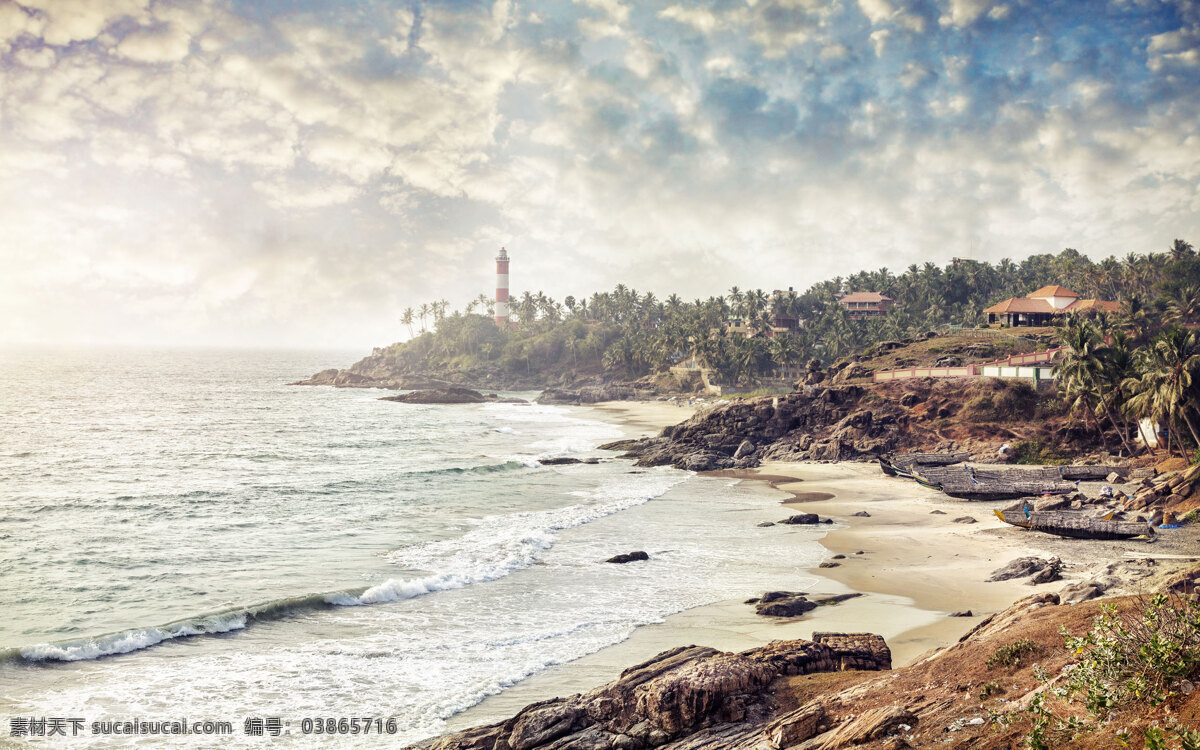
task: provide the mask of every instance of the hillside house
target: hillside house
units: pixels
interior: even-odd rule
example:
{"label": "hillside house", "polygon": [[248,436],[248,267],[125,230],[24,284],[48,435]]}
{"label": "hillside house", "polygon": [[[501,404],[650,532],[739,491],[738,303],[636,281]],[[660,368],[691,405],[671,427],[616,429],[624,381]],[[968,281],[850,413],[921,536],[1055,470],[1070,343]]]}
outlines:
{"label": "hillside house", "polygon": [[1042,326],[1052,324],[1056,317],[1072,313],[1101,312],[1118,312],[1119,303],[1094,299],[1081,299],[1078,294],[1064,287],[1055,285],[1041,288],[1025,297],[1008,299],[984,310],[989,324],[999,323],[1010,326]]}
{"label": "hillside house", "polygon": [[850,319],[856,320],[880,317],[884,317],[894,304],[891,298],[876,292],[854,292],[841,296],[838,300],[838,304],[848,311]]}

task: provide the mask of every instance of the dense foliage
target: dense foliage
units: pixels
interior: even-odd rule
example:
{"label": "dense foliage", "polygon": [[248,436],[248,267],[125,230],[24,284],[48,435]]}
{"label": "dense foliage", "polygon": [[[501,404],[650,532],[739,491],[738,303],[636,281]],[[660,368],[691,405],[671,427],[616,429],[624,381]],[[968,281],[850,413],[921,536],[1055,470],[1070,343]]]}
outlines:
{"label": "dense foliage", "polygon": [[[1122,301],[1122,322],[1139,335],[1168,319],[1191,323],[1200,317],[1200,262],[1190,244],[1178,239],[1167,252],[1092,261],[1073,249],[1030,257],[1019,263],[1005,259],[995,264],[959,259],[943,268],[931,263],[912,265],[897,276],[885,268],[821,282],[801,293],[732,289],[725,295],[686,301],[673,294],[663,299],[622,285],[582,300],[567,296],[561,303],[539,292],[516,295],[511,304],[514,327],[498,331],[491,319],[490,301],[481,295],[463,310],[447,314],[448,302],[438,301],[407,309],[401,321],[414,336],[407,342],[376,351],[402,369],[474,371],[485,367],[526,374],[602,374],[631,378],[657,372],[693,356],[728,382],[750,381],[813,360],[829,363],[880,341],[899,339],[950,324],[973,326],[984,323],[983,309],[1008,297],[1021,296],[1049,283],[1065,285],[1085,297]],[[835,301],[843,291],[879,291],[895,300],[895,308],[884,318],[854,321]],[[769,337],[765,334],[771,314],[794,315],[803,322],[798,330]],[[751,335],[742,335],[731,330],[730,321],[740,321]]]}
{"label": "dense foliage", "polygon": [[1108,434],[1113,433],[1128,456],[1138,452],[1137,436],[1150,443],[1145,424],[1167,429],[1167,452],[1186,453],[1185,445],[1200,448],[1200,334],[1181,317],[1167,314],[1156,325],[1136,324],[1104,314],[1091,320],[1069,318],[1058,331],[1058,339],[1065,349],[1054,365],[1057,386],[1069,408],[1082,417],[1095,429],[1106,448],[1110,448]]}
{"label": "dense foliage", "polygon": [[[1200,600],[1196,596],[1161,593],[1142,599],[1139,606],[1121,613],[1115,605],[1106,603],[1088,631],[1077,637],[1063,631],[1065,646],[1073,655],[1072,662],[1062,671],[1060,680],[1050,680],[1044,671],[1035,669],[1042,684],[1025,712],[1031,720],[1031,729],[1024,744],[1032,750],[1052,750],[1088,732],[1111,731],[1113,746],[1131,747],[1136,738],[1116,720],[1123,710],[1141,711],[1166,707],[1191,693],[1200,670]],[[1200,750],[1200,731],[1181,724],[1169,711],[1162,711],[1162,726],[1156,721],[1140,732],[1144,748]],[[1004,725],[1018,719],[1017,713],[995,714],[995,720]]]}

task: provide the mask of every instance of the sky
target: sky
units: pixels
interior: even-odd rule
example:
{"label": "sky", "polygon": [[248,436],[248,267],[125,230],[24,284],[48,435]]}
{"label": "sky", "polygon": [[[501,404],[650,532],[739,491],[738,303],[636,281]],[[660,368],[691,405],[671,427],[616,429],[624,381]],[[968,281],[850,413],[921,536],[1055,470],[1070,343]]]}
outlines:
{"label": "sky", "polygon": [[494,288],[494,257],[504,245],[512,256],[512,290],[581,296],[622,283],[663,296],[708,297],[731,288],[804,288],[817,281],[862,270],[967,257],[992,261],[1073,247],[1094,258],[1164,250],[1176,236],[1200,245],[1200,2],[1189,0],[679,0],[378,1],[370,0],[0,0],[0,343],[372,347],[405,338],[402,309],[444,297],[455,307]]}

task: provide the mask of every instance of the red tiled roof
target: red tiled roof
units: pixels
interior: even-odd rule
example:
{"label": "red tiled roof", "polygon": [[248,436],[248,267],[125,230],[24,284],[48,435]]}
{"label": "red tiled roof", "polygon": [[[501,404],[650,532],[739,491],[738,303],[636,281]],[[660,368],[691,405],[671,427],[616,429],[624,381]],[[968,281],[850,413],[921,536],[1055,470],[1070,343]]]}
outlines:
{"label": "red tiled roof", "polygon": [[1055,313],[1059,312],[1048,302],[1044,299],[1018,298],[1011,298],[984,310],[984,314],[1027,313]]}
{"label": "red tiled roof", "polygon": [[839,297],[839,302],[860,302],[876,303],[884,301],[892,301],[890,298],[876,292],[855,292]]}
{"label": "red tiled roof", "polygon": [[1120,306],[1118,302],[1103,301],[1096,299],[1078,299],[1063,309],[1063,312],[1085,312],[1094,310],[1113,313],[1119,312]]}
{"label": "red tiled roof", "polygon": [[1067,297],[1072,297],[1079,298],[1078,294],[1062,286],[1053,285],[1051,286],[1046,286],[1026,296],[1030,298]]}

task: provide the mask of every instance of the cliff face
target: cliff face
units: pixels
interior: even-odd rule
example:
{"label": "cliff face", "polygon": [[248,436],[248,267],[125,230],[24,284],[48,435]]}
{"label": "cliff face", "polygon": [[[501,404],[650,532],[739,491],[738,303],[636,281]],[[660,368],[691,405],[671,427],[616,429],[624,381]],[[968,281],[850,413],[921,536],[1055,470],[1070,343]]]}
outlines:
{"label": "cliff face", "polygon": [[991,378],[955,379],[917,379],[877,384],[843,383],[835,376],[783,395],[731,401],[702,410],[687,421],[667,429],[653,439],[613,444],[644,465],[669,465],[692,470],[704,470],[753,467],[765,460],[803,461],[872,460],[877,456],[896,451],[967,451],[977,461],[1012,460],[1011,450],[1004,458],[996,452],[1001,445],[1027,441],[1034,445],[1051,446],[1063,456],[1076,456],[1095,463],[1104,461],[1088,455],[1098,449],[1096,433],[1060,414],[1061,401],[1051,392],[1039,393],[1025,385]]}
{"label": "cliff face", "polygon": [[890,669],[891,654],[881,637],[869,634],[814,634],[814,641],[779,641],[737,654],[694,645],[666,651],[648,661],[625,670],[618,679],[584,694],[532,704],[505,722],[473,729],[414,746],[427,750],[633,750],[658,747],[670,750],[729,750],[758,747],[767,733],[784,732],[791,738],[805,739],[818,731],[820,715],[813,711],[768,725],[768,720],[779,711],[768,687],[781,678],[830,671]]}

